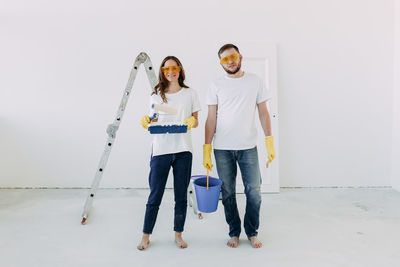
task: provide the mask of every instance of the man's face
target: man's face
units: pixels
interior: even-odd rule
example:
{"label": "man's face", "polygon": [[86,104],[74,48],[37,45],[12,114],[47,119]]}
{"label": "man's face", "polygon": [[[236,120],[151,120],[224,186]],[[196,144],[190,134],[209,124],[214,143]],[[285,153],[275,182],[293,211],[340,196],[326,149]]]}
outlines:
{"label": "man's face", "polygon": [[[234,48],[230,48],[226,50],[220,55],[220,59],[224,62],[221,62],[221,65],[225,71],[229,74],[235,74],[240,70],[242,57]],[[237,55],[239,56],[234,56]],[[237,58],[236,60],[234,59]]]}

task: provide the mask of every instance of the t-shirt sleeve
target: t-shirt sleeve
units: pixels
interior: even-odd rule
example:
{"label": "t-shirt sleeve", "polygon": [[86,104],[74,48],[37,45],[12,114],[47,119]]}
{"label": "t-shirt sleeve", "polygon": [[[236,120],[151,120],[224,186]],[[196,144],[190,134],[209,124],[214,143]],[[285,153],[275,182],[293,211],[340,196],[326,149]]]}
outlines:
{"label": "t-shirt sleeve", "polygon": [[270,100],[272,96],[271,95],[271,91],[266,87],[265,82],[261,79],[259,79],[259,86],[257,94],[257,104],[262,103],[262,102]]}
{"label": "t-shirt sleeve", "polygon": [[196,90],[192,89],[192,113],[202,110],[201,109],[199,98],[197,93]]}
{"label": "t-shirt sleeve", "polygon": [[215,83],[212,83],[209,88],[207,93],[206,100],[206,104],[209,105],[217,105],[218,103],[216,88],[214,84]]}

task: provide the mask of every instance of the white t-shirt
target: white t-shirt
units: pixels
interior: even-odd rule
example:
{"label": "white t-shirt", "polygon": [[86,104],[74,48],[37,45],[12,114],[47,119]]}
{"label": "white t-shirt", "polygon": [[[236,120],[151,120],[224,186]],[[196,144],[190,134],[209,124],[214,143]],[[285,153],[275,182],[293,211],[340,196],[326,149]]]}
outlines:
{"label": "white t-shirt", "polygon": [[270,91],[266,89],[263,81],[257,75],[250,73],[245,73],[241,78],[231,78],[227,76],[222,77],[214,81],[210,87],[207,96],[206,105],[217,105],[217,115],[216,130],[214,136],[213,143],[214,149],[235,150],[240,150],[249,149],[255,147],[257,143],[257,129],[255,123],[255,116],[257,104],[261,103],[270,99],[271,97]]}
{"label": "white t-shirt", "polygon": [[[182,88],[179,92],[170,94],[166,93],[167,103],[163,103],[161,96],[159,94],[150,96],[150,112],[149,116],[153,115],[155,111],[151,108],[152,104],[161,104],[175,109],[179,112],[175,115],[172,115],[165,112],[159,111],[158,121],[153,125],[172,125],[176,124],[180,125],[195,112],[200,111],[200,103],[196,91],[191,88]],[[190,130],[186,133],[179,133],[155,134],[153,135],[152,150],[152,155],[154,156],[188,151],[192,152],[192,144]]]}

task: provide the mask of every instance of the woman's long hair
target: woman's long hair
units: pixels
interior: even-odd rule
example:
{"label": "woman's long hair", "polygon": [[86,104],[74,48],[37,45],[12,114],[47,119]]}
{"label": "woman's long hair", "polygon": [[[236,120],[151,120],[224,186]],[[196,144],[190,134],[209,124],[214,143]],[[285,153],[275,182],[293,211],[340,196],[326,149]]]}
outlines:
{"label": "woman's long hair", "polygon": [[157,84],[154,89],[156,91],[151,94],[155,94],[159,93],[164,103],[167,103],[167,99],[165,95],[165,91],[169,85],[169,81],[166,79],[162,70],[162,67],[164,67],[165,62],[169,60],[174,60],[180,68],[179,76],[178,81],[179,85],[183,88],[190,88],[185,84],[184,83],[185,77],[185,73],[182,65],[178,58],[174,56],[167,56],[162,62],[159,69],[159,73],[158,84]]}

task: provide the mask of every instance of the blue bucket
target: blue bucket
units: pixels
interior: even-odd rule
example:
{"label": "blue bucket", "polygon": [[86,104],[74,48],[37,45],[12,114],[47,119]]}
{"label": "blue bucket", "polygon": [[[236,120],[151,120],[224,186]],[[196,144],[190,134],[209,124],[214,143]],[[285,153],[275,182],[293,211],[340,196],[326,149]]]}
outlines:
{"label": "blue bucket", "polygon": [[196,195],[198,210],[202,212],[208,213],[215,212],[217,209],[222,181],[219,179],[209,176],[209,186],[207,191],[207,175],[198,175],[191,178],[194,178],[194,184]]}

